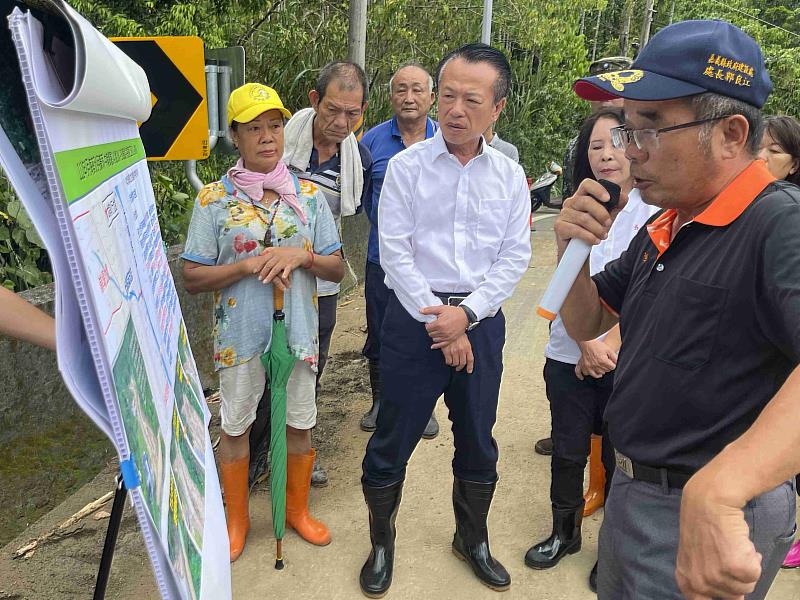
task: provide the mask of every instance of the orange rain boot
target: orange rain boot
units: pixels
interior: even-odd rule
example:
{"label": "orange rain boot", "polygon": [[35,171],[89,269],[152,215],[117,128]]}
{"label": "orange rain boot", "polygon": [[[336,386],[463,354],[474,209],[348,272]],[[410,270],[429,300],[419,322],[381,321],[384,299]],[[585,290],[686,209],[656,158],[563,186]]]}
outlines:
{"label": "orange rain boot", "polygon": [[249,501],[248,476],[249,458],[243,458],[230,463],[220,463],[220,467],[225,498],[227,527],[230,546],[230,561],[234,562],[241,554],[245,545],[246,538],[250,525],[248,499]]}
{"label": "orange rain boot", "polygon": [[585,504],[583,513],[584,517],[588,517],[604,505],[605,471],[602,460],[602,436],[592,435],[591,441],[589,487],[584,496]]}
{"label": "orange rain boot", "polygon": [[288,453],[287,460],[286,515],[286,524],[297,532],[303,539],[315,545],[324,546],[331,542],[331,536],[326,526],[309,515],[308,505],[311,477],[315,455],[315,450],[311,449],[307,455]]}

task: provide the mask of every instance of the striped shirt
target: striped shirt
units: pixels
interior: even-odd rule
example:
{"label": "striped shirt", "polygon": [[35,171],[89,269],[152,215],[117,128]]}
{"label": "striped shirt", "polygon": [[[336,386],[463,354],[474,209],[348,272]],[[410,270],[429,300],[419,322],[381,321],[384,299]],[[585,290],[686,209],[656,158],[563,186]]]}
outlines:
{"label": "striped shirt", "polygon": [[[323,192],[335,221],[337,230],[341,240],[341,183],[340,179],[341,161],[339,152],[320,165],[317,149],[313,148],[311,155],[308,168],[305,172],[295,168],[290,167],[291,171],[300,178],[314,183]],[[362,163],[364,183],[361,199],[361,207],[365,206],[365,200],[370,194],[370,185],[372,166],[372,159],[369,151],[362,143],[358,143]],[[338,294],[341,284],[317,279],[318,296],[329,296]]]}

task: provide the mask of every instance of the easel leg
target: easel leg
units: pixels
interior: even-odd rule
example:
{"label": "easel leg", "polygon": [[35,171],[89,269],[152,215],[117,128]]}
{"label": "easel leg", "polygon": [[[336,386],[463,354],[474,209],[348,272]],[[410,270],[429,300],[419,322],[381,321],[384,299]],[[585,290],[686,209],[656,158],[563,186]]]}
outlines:
{"label": "easel leg", "polygon": [[116,542],[118,535],[127,493],[121,474],[116,477],[116,490],[109,522],[97,577],[95,590],[93,600],[102,600],[104,599]]}

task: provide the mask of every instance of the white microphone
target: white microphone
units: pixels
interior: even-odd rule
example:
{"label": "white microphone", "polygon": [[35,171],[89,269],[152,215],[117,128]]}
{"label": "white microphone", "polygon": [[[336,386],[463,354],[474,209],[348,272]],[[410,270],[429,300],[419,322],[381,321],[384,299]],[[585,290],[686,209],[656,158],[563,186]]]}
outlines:
{"label": "white microphone", "polygon": [[[590,254],[592,245],[580,239],[574,238],[569,241],[565,251],[536,310],[537,314],[551,321],[555,320],[563,304],[577,277]],[[610,201],[603,203],[609,213],[618,205],[620,193],[620,186],[607,180],[601,179],[598,181],[610,195]]]}

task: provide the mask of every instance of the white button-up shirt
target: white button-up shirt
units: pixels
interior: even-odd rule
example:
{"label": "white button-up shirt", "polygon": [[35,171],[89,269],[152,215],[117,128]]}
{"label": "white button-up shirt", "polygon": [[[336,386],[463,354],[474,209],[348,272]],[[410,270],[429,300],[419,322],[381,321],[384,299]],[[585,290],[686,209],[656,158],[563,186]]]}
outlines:
{"label": "white button-up shirt", "polygon": [[378,208],[380,263],[386,274],[386,285],[393,290],[408,313],[419,322],[430,322],[436,317],[419,314],[422,307],[443,304],[433,291],[443,293],[470,292],[464,303],[481,319],[496,314],[502,303],[509,298],[528,266],[531,254],[529,219],[530,213],[529,191],[522,167],[484,143],[480,154],[463,166],[448,150],[440,129],[433,138],[417,143],[393,157],[388,165]]}

